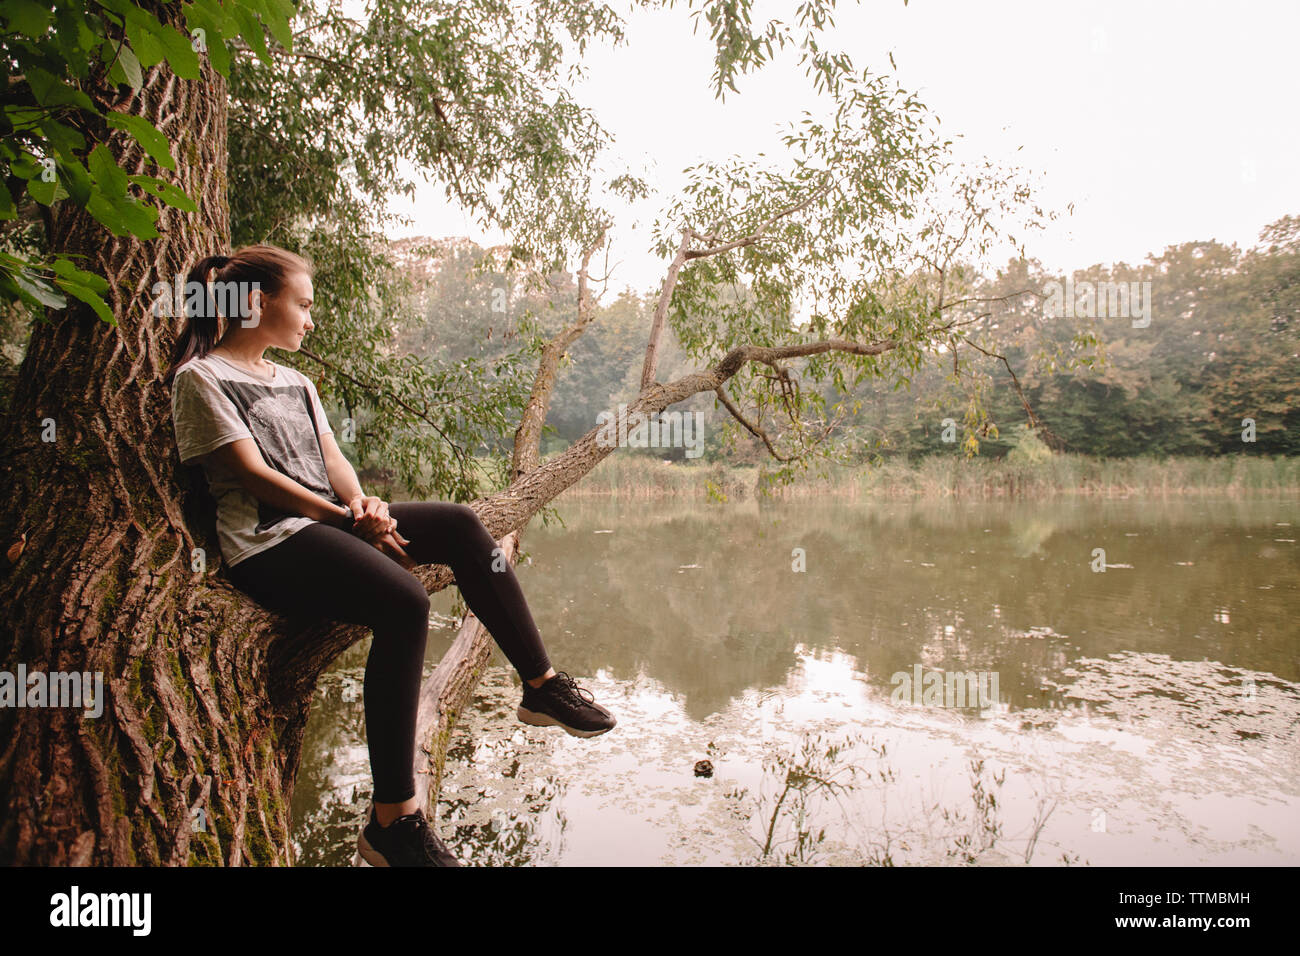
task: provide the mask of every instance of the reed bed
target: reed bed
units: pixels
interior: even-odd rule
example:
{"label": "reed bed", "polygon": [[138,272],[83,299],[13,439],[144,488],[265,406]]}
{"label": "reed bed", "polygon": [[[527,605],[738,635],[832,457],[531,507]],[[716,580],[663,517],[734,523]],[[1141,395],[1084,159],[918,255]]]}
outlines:
{"label": "reed bed", "polygon": [[753,498],[758,493],[760,478],[773,498],[789,500],[829,497],[855,499],[860,497],[993,498],[1087,495],[1107,497],[1216,495],[1239,496],[1300,493],[1300,458],[1283,456],[1189,457],[1107,459],[1065,454],[1036,462],[933,456],[913,462],[889,461],[877,466],[829,466],[825,478],[810,472],[790,485],[772,485],[763,478],[770,469],[755,465],[731,465],[724,463],[670,463],[644,456],[613,454],[562,497],[611,496],[626,498],[695,497],[725,500]]}

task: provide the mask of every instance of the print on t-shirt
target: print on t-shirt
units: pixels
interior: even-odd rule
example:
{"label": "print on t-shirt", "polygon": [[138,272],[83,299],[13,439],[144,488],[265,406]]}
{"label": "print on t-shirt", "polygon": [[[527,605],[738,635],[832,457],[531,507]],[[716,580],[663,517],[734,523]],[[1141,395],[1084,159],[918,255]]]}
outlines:
{"label": "print on t-shirt", "polygon": [[[222,379],[219,386],[240,411],[266,463],[328,500],[336,498],[324,467],[323,454],[310,396],[304,386],[275,387]],[[258,505],[259,523],[254,531],[260,532],[291,514],[259,500]]]}

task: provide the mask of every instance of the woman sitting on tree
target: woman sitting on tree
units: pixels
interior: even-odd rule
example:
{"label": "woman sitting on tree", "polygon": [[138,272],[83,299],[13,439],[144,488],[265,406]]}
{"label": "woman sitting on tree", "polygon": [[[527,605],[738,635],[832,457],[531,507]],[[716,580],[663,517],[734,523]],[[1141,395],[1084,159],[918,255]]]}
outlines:
{"label": "woman sitting on tree", "polygon": [[[613,729],[617,721],[568,675],[554,670],[510,563],[493,561],[497,544],[471,507],[452,502],[387,502],[363,493],[354,469],[338,447],[313,382],[296,370],[263,359],[268,347],[296,351],[312,328],[312,267],[306,260],[277,246],[257,245],[201,260],[187,276],[187,322],[175,348],[165,381],[172,385],[172,411],[181,462],[201,464],[218,507],[217,531],[230,582],[263,606],[276,612],[367,625],[374,634],[363,679],[365,722],[374,787],[370,814],[357,840],[362,858],[378,866],[458,866],[457,860],[432,831],[415,799],[414,765],[416,716],[428,630],[429,595],[410,569],[421,564],[448,564],[467,604],[494,638],[523,681],[523,698],[516,715],[526,724],[563,727],[571,735],[591,737]],[[221,301],[238,304],[244,316],[222,316],[207,286],[211,271],[218,288],[239,292]],[[229,321],[218,342],[218,319]]]}

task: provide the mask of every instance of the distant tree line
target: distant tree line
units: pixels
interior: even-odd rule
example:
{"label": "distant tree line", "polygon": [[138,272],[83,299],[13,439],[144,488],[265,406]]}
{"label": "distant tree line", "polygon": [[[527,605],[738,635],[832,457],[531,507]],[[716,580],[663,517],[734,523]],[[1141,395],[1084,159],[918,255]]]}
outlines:
{"label": "distant tree line", "polygon": [[[974,283],[979,298],[1011,297],[988,322],[1012,323],[1014,344],[1003,351],[1044,431],[1038,433],[1058,450],[1107,457],[1143,455],[1300,454],[1300,217],[1286,216],[1263,230],[1258,246],[1245,251],[1213,241],[1180,243],[1138,265],[1093,266],[1066,277],[1045,272],[1036,260],[1022,260]],[[401,341],[410,349],[452,361],[508,354],[522,331],[552,332],[572,319],[576,290],[569,276],[552,276],[549,295],[517,295],[503,273],[484,270],[491,253],[464,242],[440,264],[420,306],[425,321],[406,331]],[[546,450],[561,448],[596,425],[598,413],[633,398],[655,292],[642,295],[630,291],[603,299],[596,322],[575,344],[556,389]],[[860,458],[954,454],[971,382],[953,380],[940,353],[901,390],[870,380],[851,389],[862,406],[840,426],[860,440],[849,447],[861,450]],[[980,441],[979,454],[999,457],[1023,442],[1028,415],[1005,367],[991,359],[986,373],[991,426]],[[731,417],[709,396],[699,395],[686,406],[707,413],[707,459],[760,460],[767,452],[743,431],[729,451],[723,447]],[[1099,344],[1093,365],[1064,372],[1053,366],[1053,356],[1084,326],[1094,330]],[[663,362],[661,377],[681,374],[693,365],[674,344]],[[1116,286],[1136,293],[1114,315]],[[1049,301],[1068,279],[1073,296],[1064,303]],[[644,454],[681,459],[682,449],[649,449]]]}

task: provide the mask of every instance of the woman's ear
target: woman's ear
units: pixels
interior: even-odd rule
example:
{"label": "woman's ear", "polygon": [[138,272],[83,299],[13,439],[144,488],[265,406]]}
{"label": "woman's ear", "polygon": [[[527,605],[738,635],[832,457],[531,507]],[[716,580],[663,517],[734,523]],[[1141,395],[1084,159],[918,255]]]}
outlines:
{"label": "woman's ear", "polygon": [[263,300],[263,291],[255,285],[249,292],[247,307],[248,317],[241,319],[241,328],[256,328],[260,323]]}

